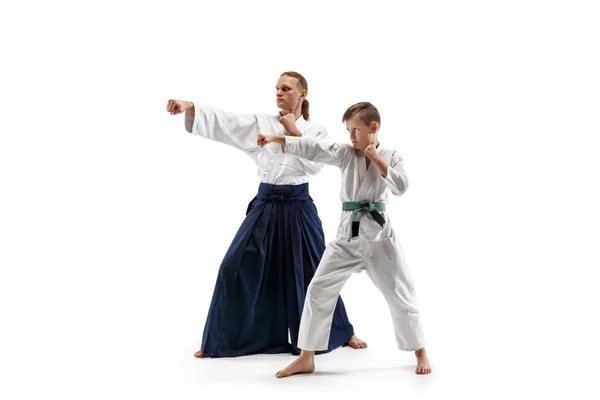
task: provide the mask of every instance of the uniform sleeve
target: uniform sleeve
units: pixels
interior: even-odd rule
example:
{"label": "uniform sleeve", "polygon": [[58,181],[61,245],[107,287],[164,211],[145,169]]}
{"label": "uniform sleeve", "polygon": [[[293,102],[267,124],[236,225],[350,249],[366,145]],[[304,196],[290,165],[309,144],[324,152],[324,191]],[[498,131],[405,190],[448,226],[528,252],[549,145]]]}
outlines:
{"label": "uniform sleeve", "polygon": [[185,128],[189,133],[197,135],[229,145],[246,152],[256,149],[256,136],[259,131],[257,117],[256,115],[244,115],[227,112],[222,110],[207,106],[195,105],[195,116],[185,113]]}
{"label": "uniform sleeve", "polygon": [[348,145],[336,143],[331,144],[321,141],[317,141],[313,139],[300,137],[295,137],[285,136],[286,143],[283,150],[288,154],[293,155],[310,161],[314,161],[338,167],[342,169],[347,165],[349,159],[351,147]]}
{"label": "uniform sleeve", "polygon": [[407,190],[408,186],[408,179],[405,173],[403,165],[403,160],[400,155],[396,151],[392,155],[391,161],[388,165],[387,175],[384,179],[384,181],[394,195],[400,196]]}
{"label": "uniform sleeve", "polygon": [[[300,158],[299,160],[303,165],[305,170],[308,174],[315,175],[324,167],[323,163]],[[328,133],[325,127],[320,127],[316,134],[315,141],[327,142],[329,140]]]}

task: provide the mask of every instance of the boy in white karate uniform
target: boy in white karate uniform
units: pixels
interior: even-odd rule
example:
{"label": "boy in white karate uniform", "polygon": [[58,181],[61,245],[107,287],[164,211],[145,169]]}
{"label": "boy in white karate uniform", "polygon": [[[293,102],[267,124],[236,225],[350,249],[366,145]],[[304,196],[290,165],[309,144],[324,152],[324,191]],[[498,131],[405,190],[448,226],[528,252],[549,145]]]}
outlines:
{"label": "boy in white karate uniform", "polygon": [[311,373],[315,370],[314,359],[315,351],[327,349],[329,336],[335,305],[342,288],[352,274],[364,269],[385,298],[391,311],[397,344],[402,351],[414,351],[417,359],[416,374],[427,374],[432,371],[425,350],[419,314],[415,302],[415,291],[399,244],[385,210],[389,194],[402,195],[408,184],[400,156],[396,151],[379,147],[378,136],[380,117],[378,110],[371,103],[363,102],[351,106],[345,113],[342,120],[350,133],[351,145],[335,143],[330,145],[305,138],[258,134],[257,144],[262,147],[271,143],[280,144],[286,153],[310,160],[339,167],[342,172],[342,183],[340,196],[343,203],[340,227],[336,239],[329,243],[308,289],[301,320],[298,347],[302,350],[298,359],[275,375],[280,378],[300,373]]}

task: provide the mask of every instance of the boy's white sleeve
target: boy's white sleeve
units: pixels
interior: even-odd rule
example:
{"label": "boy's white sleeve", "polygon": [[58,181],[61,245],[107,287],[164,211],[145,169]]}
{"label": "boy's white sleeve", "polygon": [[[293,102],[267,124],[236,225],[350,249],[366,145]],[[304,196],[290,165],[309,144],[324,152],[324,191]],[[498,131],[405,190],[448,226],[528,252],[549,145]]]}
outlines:
{"label": "boy's white sleeve", "polygon": [[351,146],[337,143],[329,144],[321,141],[317,141],[308,138],[285,136],[286,143],[283,150],[288,154],[294,155],[301,158],[326,164],[335,166],[343,169],[349,160]]}
{"label": "boy's white sleeve", "polygon": [[[298,158],[303,165],[306,172],[312,175],[316,175],[324,166],[324,164],[320,162],[306,160],[308,159]],[[319,126],[316,132],[316,136],[314,140],[323,142],[327,143],[329,139],[327,131],[325,127]],[[302,137],[307,138],[304,134]]]}
{"label": "boy's white sleeve", "polygon": [[408,179],[405,173],[403,165],[403,160],[398,152],[394,152],[392,156],[390,164],[388,166],[387,174],[385,178],[383,178],[385,183],[390,189],[394,195],[400,196],[407,190],[408,186]]}

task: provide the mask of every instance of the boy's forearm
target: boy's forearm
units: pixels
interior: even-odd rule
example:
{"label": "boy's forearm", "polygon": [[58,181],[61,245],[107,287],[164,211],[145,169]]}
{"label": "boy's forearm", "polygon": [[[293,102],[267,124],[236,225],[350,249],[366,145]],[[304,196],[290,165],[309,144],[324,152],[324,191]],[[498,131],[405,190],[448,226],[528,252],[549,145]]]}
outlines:
{"label": "boy's forearm", "polygon": [[193,103],[191,102],[187,102],[189,103],[189,107],[185,112],[190,115],[193,116],[195,116],[195,107]]}
{"label": "boy's forearm", "polygon": [[378,157],[371,161],[376,165],[376,166],[380,172],[383,178],[386,178],[388,171],[388,165],[383,158],[379,157]]}
{"label": "boy's forearm", "polygon": [[284,147],[285,149],[286,139],[285,141],[285,136],[272,136],[271,140],[273,143],[277,143],[281,145],[283,149]]}
{"label": "boy's forearm", "polygon": [[327,144],[308,138],[303,137],[297,138],[298,137],[285,136],[285,145],[283,148],[286,153],[310,161],[336,166],[341,168],[344,162],[345,147],[335,144]]}

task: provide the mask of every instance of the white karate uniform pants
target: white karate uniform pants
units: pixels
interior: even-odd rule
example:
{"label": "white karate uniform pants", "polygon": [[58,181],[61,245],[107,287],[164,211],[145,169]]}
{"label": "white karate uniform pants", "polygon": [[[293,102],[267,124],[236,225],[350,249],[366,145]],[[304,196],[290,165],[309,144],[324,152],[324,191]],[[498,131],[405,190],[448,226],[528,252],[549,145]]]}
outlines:
{"label": "white karate uniform pants", "polygon": [[385,297],[391,312],[397,345],[401,350],[414,351],[424,347],[424,342],[419,313],[417,309],[414,290],[409,272],[405,264],[401,247],[394,237],[373,241],[366,240],[358,236],[348,242],[341,237],[328,245],[308,289],[301,320],[298,343],[299,349],[318,351],[327,349],[335,306],[342,288],[351,275],[364,269],[375,285]]}

